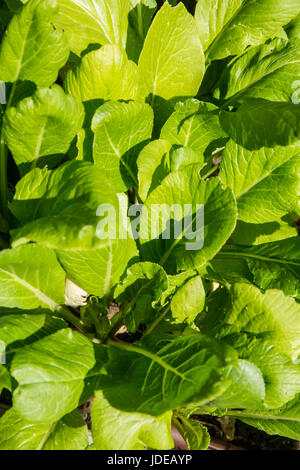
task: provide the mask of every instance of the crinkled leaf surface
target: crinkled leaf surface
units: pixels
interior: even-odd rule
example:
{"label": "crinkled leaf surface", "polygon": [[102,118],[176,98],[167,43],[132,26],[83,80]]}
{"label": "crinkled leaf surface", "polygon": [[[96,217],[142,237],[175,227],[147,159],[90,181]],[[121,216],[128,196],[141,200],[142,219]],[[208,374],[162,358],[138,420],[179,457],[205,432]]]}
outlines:
{"label": "crinkled leaf surface", "polygon": [[[221,125],[228,135],[237,143],[250,150],[257,150],[263,147],[287,146],[298,141],[300,136],[300,107],[290,102],[277,102],[254,98],[248,98],[236,112],[232,112],[222,111],[220,117]],[[269,122],[268,126],[264,125]]]}
{"label": "crinkled leaf surface", "polygon": [[299,306],[294,299],[287,297],[280,291],[270,290],[263,294],[254,286],[243,284],[235,284],[231,290],[231,296],[226,297],[223,289],[223,298],[218,308],[214,301],[211,305],[210,313],[200,326],[202,331],[215,335],[232,345],[238,352],[241,358],[254,363],[261,371],[265,381],[266,389],[265,404],[269,407],[278,407],[293,399],[299,390],[300,378],[300,368],[298,363],[299,351],[299,331],[300,325]]}
{"label": "crinkled leaf surface", "polygon": [[293,83],[299,78],[300,70],[300,40],[296,39],[287,44],[284,48],[276,48],[276,41],[251,48],[235,61],[229,68],[225,70],[220,83],[221,98],[228,100],[231,104],[243,102],[247,97],[262,98],[272,101],[290,101],[293,93]]}
{"label": "crinkled leaf surface", "polygon": [[124,103],[120,102],[108,102],[99,108],[94,115],[92,122],[92,129],[95,135],[93,150],[93,156],[95,164],[101,173],[105,175],[106,179],[112,182],[116,191],[123,191],[128,187],[137,186],[137,173],[136,160],[140,149],[139,145],[146,143],[151,136],[153,124],[153,112],[149,105],[143,103],[135,102]]}
{"label": "crinkled leaf surface", "polygon": [[14,15],[8,27],[0,48],[0,80],[8,82],[14,82],[17,80],[29,80],[41,87],[46,87],[52,84],[56,79],[58,74],[58,70],[64,65],[68,58],[69,54],[69,48],[68,43],[62,31],[54,28],[52,23],[58,11],[57,0],[32,0]]}
{"label": "crinkled leaf surface", "polygon": [[255,151],[250,151],[230,140],[222,154],[221,170],[219,176],[225,186],[232,189],[237,199],[238,207],[238,216],[240,220],[250,223],[259,223],[273,222],[287,213],[299,211],[300,177],[300,147],[299,142],[286,147],[277,146],[273,148],[264,147]]}
{"label": "crinkled leaf surface", "polygon": [[286,0],[283,5],[280,0],[254,0],[250,1],[236,0],[199,0],[197,4],[195,17],[198,27],[200,37],[205,48],[208,58],[212,60],[219,59],[232,55],[237,55],[245,50],[247,46],[261,44],[270,38],[282,36],[282,26],[286,25],[291,20],[299,13],[299,3],[295,0]]}
{"label": "crinkled leaf surface", "polygon": [[176,427],[186,442],[189,450],[205,450],[208,448],[210,440],[210,436],[207,428],[200,423],[195,420],[186,418],[180,415],[180,422],[177,418],[176,423]]}
{"label": "crinkled leaf surface", "polygon": [[[65,94],[59,86],[55,85],[50,89],[40,89],[31,97],[25,99],[18,104],[16,108],[9,108],[5,114],[3,130],[6,141],[14,157],[16,163],[24,169],[31,166],[33,168],[40,163],[51,165],[51,156],[55,154],[63,154],[67,151],[72,140],[76,134],[82,127],[84,115],[84,110],[82,104],[71,96]],[[27,130],[24,135],[24,128]],[[53,160],[57,163],[56,159]]]}
{"label": "crinkled leaf surface", "polygon": [[237,260],[245,260],[253,276],[252,281],[262,289],[280,289],[287,295],[296,295],[299,291],[300,269],[300,241],[299,236],[276,242],[262,244],[254,246],[245,246],[229,245],[217,256],[221,263],[227,260],[230,264]]}
{"label": "crinkled leaf surface", "polygon": [[220,126],[218,115],[219,111],[217,107],[209,103],[202,103],[194,99],[178,103],[175,108],[175,112],[170,117],[163,127],[161,133],[161,138],[167,140],[173,144],[189,147],[199,154],[199,162],[201,162],[201,156],[207,152],[211,151],[210,153],[223,143],[227,136]]}
{"label": "crinkled leaf surface", "polygon": [[83,51],[91,44],[116,44],[125,47],[128,24],[128,14],[130,7],[130,0],[58,0],[59,12],[54,24],[64,29],[68,38],[70,45],[72,51],[79,55]]}
{"label": "crinkled leaf surface", "polygon": [[137,65],[133,62],[128,60],[126,53],[119,45],[106,45],[101,48],[89,53],[84,56],[79,64],[69,71],[66,77],[64,85],[67,92],[84,101],[96,99],[111,100],[126,100],[135,99],[137,94]]}

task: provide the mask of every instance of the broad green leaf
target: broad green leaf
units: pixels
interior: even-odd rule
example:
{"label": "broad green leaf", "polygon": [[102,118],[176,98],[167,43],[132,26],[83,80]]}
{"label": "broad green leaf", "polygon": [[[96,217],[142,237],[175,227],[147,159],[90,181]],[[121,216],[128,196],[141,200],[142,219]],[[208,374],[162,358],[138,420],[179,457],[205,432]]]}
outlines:
{"label": "broad green leaf", "polygon": [[[102,231],[97,229],[101,218],[97,211],[101,204],[109,204],[108,208],[118,207],[115,192],[100,170],[90,163],[73,161],[61,165],[58,169],[51,171],[44,169],[34,169],[19,181],[13,201],[10,205],[11,210],[20,223],[21,227],[12,231],[14,239],[14,246],[30,241],[36,241],[46,246],[61,250],[68,250],[94,248],[106,245],[110,240],[104,240]],[[115,210],[108,210],[107,221],[114,225]]]}
{"label": "broad green leaf", "polygon": [[109,361],[106,366],[109,375],[101,380],[105,397],[113,407],[126,411],[146,413],[156,416],[183,405],[188,402],[206,403],[223,392],[228,387],[229,383],[225,378],[228,369],[231,365],[236,363],[236,354],[232,348],[201,334],[195,334],[187,337],[172,338],[169,343],[162,347],[157,344],[155,350],[144,349],[143,344],[140,346],[116,343],[109,348]]}
{"label": "broad green leaf", "polygon": [[290,212],[299,212],[300,174],[300,147],[299,142],[286,147],[262,148],[255,151],[250,151],[230,140],[222,155],[221,170],[219,176],[225,186],[232,189],[237,199],[238,207],[238,216],[240,220],[250,223],[263,223],[272,222]]}
{"label": "broad green leaf", "polygon": [[237,245],[258,245],[282,240],[295,237],[298,235],[296,224],[292,223],[289,216],[272,222],[267,222],[262,224],[246,223],[238,220],[236,228],[231,237],[232,242]]}
{"label": "broad green leaf", "polygon": [[196,270],[192,270],[188,271],[184,271],[178,274],[174,275],[168,275],[168,283],[169,285],[167,290],[163,293],[162,298],[162,304],[164,304],[168,302],[175,294],[177,290],[181,288],[187,281],[194,277],[198,274]]}
{"label": "broad green leaf", "polygon": [[249,246],[227,245],[217,256],[221,263],[227,260],[230,264],[237,260],[245,260],[253,276],[253,282],[263,289],[280,289],[287,295],[294,295],[299,292],[300,270],[300,240],[298,236],[293,238],[289,238],[285,240],[253,246]]}
{"label": "broad green leaf", "polygon": [[210,441],[210,436],[207,428],[200,423],[193,419],[189,419],[181,415],[178,420],[177,418],[175,422],[176,427],[186,442],[189,450],[205,450],[208,448]]}
{"label": "broad green leaf", "polygon": [[220,89],[222,99],[229,100],[230,104],[237,103],[241,103],[247,98],[263,98],[272,101],[290,101],[293,93],[293,83],[299,78],[300,72],[300,40],[293,40],[284,48],[276,49],[276,41],[249,49],[230,66],[226,69],[221,78]]}
{"label": "broad green leaf", "polygon": [[152,18],[156,10],[157,6],[156,0],[131,0],[131,9],[129,13],[128,20],[128,32],[127,37],[126,50],[130,59],[138,63],[139,56],[141,52],[147,33],[151,23]]}
{"label": "broad green leaf", "polygon": [[0,252],[0,278],[1,282],[0,305],[4,307],[27,309],[31,309],[39,307],[46,307],[52,310],[57,309],[59,305],[64,303],[64,284],[65,274],[57,260],[55,254],[52,250],[33,244],[11,249],[4,250]]}
{"label": "broad green leaf", "polygon": [[[144,259],[150,261],[161,263],[170,274],[174,274],[180,270],[193,269],[202,265],[214,257],[229,237],[235,227],[236,219],[236,207],[234,198],[230,190],[223,190],[219,180],[215,177],[206,182],[199,178],[199,170],[197,166],[190,165],[184,169],[174,172],[167,176],[163,181],[150,195],[146,201],[141,220],[141,252]],[[214,224],[217,219],[219,224]]]}
{"label": "broad green leaf", "polygon": [[253,410],[238,412],[231,412],[236,418],[241,420],[247,424],[267,433],[271,435],[279,435],[294,439],[299,440],[300,436],[300,406],[299,395],[296,398],[279,409]]}
{"label": "broad green leaf", "polygon": [[[262,99],[248,98],[236,112],[230,112],[222,111],[220,115],[220,121],[223,128],[230,137],[237,143],[250,150],[257,150],[266,147],[285,146],[298,142],[300,135],[300,107],[290,102],[279,102],[269,101]],[[264,125],[268,122],[268,126]]]}
{"label": "broad green leaf", "polygon": [[55,25],[64,29],[68,38],[70,45],[72,51],[78,55],[87,48],[91,44],[117,44],[125,49],[128,24],[128,15],[130,7],[130,0],[57,0],[59,7],[59,13],[55,21]]}
{"label": "broad green leaf", "polygon": [[171,301],[171,307],[172,315],[176,321],[180,323],[185,322],[192,323],[197,315],[197,314],[201,312],[204,306],[205,302],[205,293],[201,277],[197,276],[189,279],[181,286],[177,289]]}
{"label": "broad green leaf", "polygon": [[160,185],[162,181],[169,173],[183,168],[192,164],[204,164],[204,160],[202,154],[196,152],[189,147],[178,146],[176,145],[172,146],[167,140],[159,139],[151,142],[143,148],[137,159],[139,190],[139,195],[142,200],[145,200],[156,187]]}
{"label": "broad green leaf", "polygon": [[117,193],[133,186],[137,186],[137,174],[136,159],[142,146],[151,138],[153,123],[153,112],[149,105],[136,102],[123,103],[119,102],[108,102],[99,108],[94,115],[92,122],[92,129],[95,135],[93,150],[93,156],[96,167],[113,185]]}
{"label": "broad green leaf", "polygon": [[241,284],[233,287],[232,292],[232,309],[227,315],[225,323],[232,326],[232,331],[244,331],[255,335],[262,336],[267,339],[275,346],[277,350],[289,356],[292,360],[296,360],[300,353],[300,306],[291,298],[285,296],[282,292],[273,290],[268,291],[263,294],[255,286],[246,286]]}
{"label": "broad green leaf", "polygon": [[[17,350],[35,342],[67,326],[66,322],[60,318],[52,317],[50,315],[42,313],[11,313],[8,315],[0,315],[0,339],[6,346],[6,359],[8,363],[12,356]],[[22,312],[26,312],[26,310],[22,310]]]}
{"label": "broad green leaf", "polygon": [[252,408],[262,406],[265,398],[265,383],[261,370],[254,364],[245,360],[239,360],[238,366],[233,366],[228,373],[228,377],[231,379],[232,383],[222,395],[218,397],[210,403],[210,406],[214,406],[221,409],[230,408]]}
{"label": "broad green leaf", "polygon": [[92,418],[92,431],[94,443],[97,450],[143,450],[148,447],[159,450],[173,448],[174,444],[171,433],[171,426],[172,412],[167,412],[158,417],[136,412],[131,413],[122,411],[111,406],[100,391],[97,391],[93,402],[91,414]]}
{"label": "broad green leaf", "polygon": [[203,103],[194,99],[178,103],[175,108],[175,112],[170,117],[163,127],[161,133],[161,138],[167,140],[173,144],[189,147],[199,154],[199,162],[203,159],[203,155],[208,155],[218,147],[222,147],[227,136],[220,126],[218,115],[219,111],[217,107],[209,103]]}
{"label": "broad green leaf", "polygon": [[[65,95],[62,89],[58,85],[54,85],[51,89],[40,89],[31,97],[25,99],[18,104],[16,108],[12,108],[8,109],[5,115],[3,128],[4,136],[16,162],[23,171],[27,168],[34,167],[41,164],[50,166],[53,158],[52,166],[57,163],[57,158],[54,154],[64,154],[68,149],[72,140],[76,134],[82,127],[84,115],[84,110],[82,104],[71,96]],[[26,128],[26,132],[24,135],[24,128]],[[62,155],[57,157],[61,159]]]}
{"label": "broad green leaf", "polygon": [[58,9],[56,0],[32,0],[14,15],[7,29],[6,35],[1,44],[0,49],[0,80],[7,82],[14,82],[18,80],[29,80],[41,87],[47,87],[54,83],[57,77],[59,69],[66,63],[69,55],[69,49],[67,41],[63,33],[60,29],[54,29],[52,23],[57,15]]}
{"label": "broad green leaf", "polygon": [[[81,397],[85,387],[89,387],[89,394],[93,394],[93,385],[101,372],[101,365],[97,364],[97,370],[93,370],[96,363],[95,353],[93,345],[86,337],[79,333],[70,329],[63,329],[17,352],[12,362],[11,373],[18,383],[18,387],[14,390],[13,401],[16,412],[26,420],[35,423],[52,423],[59,420],[65,415],[75,409],[81,403]],[[35,397],[39,397],[38,402]]]}
{"label": "broad green leaf", "polygon": [[139,190],[139,195],[143,201],[145,200],[152,190],[159,185],[164,178],[169,173],[168,164],[168,158],[171,145],[167,140],[160,139],[152,141],[142,149],[137,159]]}
{"label": "broad green leaf", "polygon": [[235,55],[239,54],[245,50],[247,46],[254,45],[258,45],[265,42],[268,38],[281,37],[283,34],[282,26],[285,25],[299,13],[299,4],[297,0],[286,0],[283,7],[281,0],[254,0],[250,1],[234,0],[199,0],[197,4],[195,16],[200,36],[208,57],[211,60],[221,59],[230,55]]}
{"label": "broad green leaf", "polygon": [[136,242],[132,238],[122,239],[111,240],[103,248],[87,250],[59,251],[57,253],[60,261],[65,270],[80,287],[89,293],[101,297],[110,294],[112,289],[119,281],[129,262],[137,253]]}
{"label": "broad green leaf", "polygon": [[12,407],[1,419],[0,422],[0,450],[84,450],[88,445],[88,435],[87,428],[79,413],[75,411],[64,417],[59,421],[51,424],[38,424],[29,422],[20,417]]}
{"label": "broad green leaf", "polygon": [[299,332],[300,326],[300,308],[294,299],[287,297],[280,291],[270,290],[263,294],[254,286],[243,284],[235,284],[231,289],[230,297],[223,288],[223,298],[218,307],[212,302],[207,317],[198,325],[204,333],[209,333],[227,342],[236,349],[240,357],[255,364],[261,371],[265,381],[266,389],[265,405],[269,407],[280,407],[288,401],[293,399],[299,391],[300,381],[300,368],[298,362],[300,350]]}
{"label": "broad green leaf", "polygon": [[182,3],[173,8],[166,2],[155,17],[146,37],[143,49],[140,56],[138,65],[140,78],[139,83],[140,87],[139,94],[144,97],[150,94],[163,98],[167,100],[175,97],[188,96],[194,96],[198,91],[205,71],[204,62],[204,56],[201,44],[197,34],[197,30],[194,18],[189,14]]}
{"label": "broad green leaf", "polygon": [[119,303],[124,306],[124,311],[129,311],[127,323],[134,332],[137,329],[140,323],[148,323],[154,320],[152,302],[158,301],[163,293],[168,287],[168,281],[167,276],[162,267],[156,264],[147,262],[133,264],[127,271],[124,280],[115,288],[114,297]]}
{"label": "broad green leaf", "polygon": [[112,100],[126,100],[135,99],[137,94],[137,65],[133,62],[128,60],[126,53],[119,45],[106,45],[101,48],[86,54],[76,66],[69,71],[65,79],[64,85],[67,92],[81,99],[81,101],[86,101],[95,99]]}

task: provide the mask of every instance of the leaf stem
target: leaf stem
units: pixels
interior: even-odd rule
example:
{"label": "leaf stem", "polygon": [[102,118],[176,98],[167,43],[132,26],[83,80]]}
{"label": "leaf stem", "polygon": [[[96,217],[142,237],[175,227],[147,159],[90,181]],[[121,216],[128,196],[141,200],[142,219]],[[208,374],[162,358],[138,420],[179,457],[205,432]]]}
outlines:
{"label": "leaf stem", "polygon": [[142,337],[144,337],[150,334],[158,325],[165,317],[170,310],[170,305],[168,305],[168,307],[164,310],[162,312],[157,318],[145,331]]}
{"label": "leaf stem", "polygon": [[64,306],[59,306],[56,308],[57,312],[61,315],[61,317],[78,329],[83,332],[87,331],[85,326],[83,322],[66,307]]}

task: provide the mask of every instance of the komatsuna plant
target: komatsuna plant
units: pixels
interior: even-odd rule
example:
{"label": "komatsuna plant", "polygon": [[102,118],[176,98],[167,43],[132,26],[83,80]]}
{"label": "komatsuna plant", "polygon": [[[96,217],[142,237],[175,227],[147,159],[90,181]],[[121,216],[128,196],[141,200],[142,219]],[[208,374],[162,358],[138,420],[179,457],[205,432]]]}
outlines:
{"label": "komatsuna plant", "polygon": [[[300,240],[297,231],[300,209],[300,11],[299,0],[198,0],[192,13],[180,1],[160,2],[159,8],[154,0],[8,0],[0,2],[0,97],[1,133],[0,156],[0,245],[0,389],[13,400],[6,408],[1,400],[0,449],[171,449],[174,445],[170,429],[173,422],[191,449],[206,449],[210,441],[207,429],[195,419],[196,414],[234,417],[265,432],[300,440]],[[92,398],[91,435],[77,408]]]}

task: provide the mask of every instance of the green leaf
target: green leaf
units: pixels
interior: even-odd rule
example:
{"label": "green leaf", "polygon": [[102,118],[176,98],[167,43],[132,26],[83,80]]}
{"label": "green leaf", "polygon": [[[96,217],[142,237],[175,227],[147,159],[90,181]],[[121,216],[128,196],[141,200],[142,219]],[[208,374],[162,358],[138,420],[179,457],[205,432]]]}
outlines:
{"label": "green leaf", "polygon": [[[299,395],[296,398],[279,409],[265,410],[252,410],[241,412],[236,412],[236,413],[235,417],[249,425],[254,427],[271,435],[279,435],[294,439],[299,440],[300,436],[300,406]],[[231,412],[233,416],[235,412]]]}
{"label": "green leaf", "polygon": [[128,22],[129,22],[128,29],[127,39],[126,50],[130,59],[138,63],[139,56],[141,52],[144,42],[154,14],[156,10],[157,6],[156,0],[131,0],[131,9],[129,13]]}
{"label": "green leaf", "polygon": [[261,224],[247,223],[238,220],[236,228],[231,237],[232,242],[237,245],[258,245],[282,240],[295,237],[298,235],[296,224],[292,223],[289,216],[278,220]]}
{"label": "green leaf", "polygon": [[93,438],[96,450],[143,450],[149,448],[160,450],[173,448],[174,444],[171,433],[171,424],[172,412],[167,412],[157,418],[150,415],[134,412],[130,413],[122,411],[111,406],[104,397],[102,392],[97,391],[93,402],[91,414],[92,416],[92,428]]}
{"label": "green leaf", "polygon": [[208,316],[199,323],[201,330],[227,342],[236,349],[240,357],[255,364],[262,372],[266,387],[265,405],[270,408],[280,407],[288,401],[293,399],[299,391],[300,377],[300,369],[298,361],[300,350],[299,332],[300,326],[300,307],[295,300],[285,296],[281,291],[270,290],[263,294],[254,286],[243,284],[235,284],[231,289],[231,296],[226,295],[223,288],[223,298],[217,307],[213,301]]}
{"label": "green leaf", "polygon": [[3,415],[0,421],[0,450],[84,450],[88,445],[88,435],[87,428],[83,420],[77,411],[63,417],[60,421],[49,424],[37,424],[28,422],[18,415],[13,407]]}
{"label": "green leaf", "polygon": [[[65,94],[59,86],[55,85],[50,89],[40,89],[31,97],[25,99],[18,104],[16,108],[9,108],[5,114],[3,130],[6,141],[12,153],[16,163],[19,165],[22,172],[27,168],[32,168],[40,164],[54,166],[57,162],[57,158],[54,154],[64,154],[68,149],[72,140],[76,134],[82,127],[84,115],[84,110],[82,104],[71,96]],[[26,128],[26,134],[24,134],[24,128]],[[61,159],[62,155],[58,157]]]}
{"label": "green leaf", "polygon": [[128,15],[130,7],[130,0],[57,0],[59,7],[59,13],[55,21],[55,25],[64,29],[68,38],[71,50],[78,55],[87,48],[91,44],[117,44],[125,49],[128,24]]}
{"label": "green leaf", "polygon": [[136,256],[137,252],[136,243],[132,238],[122,239],[111,240],[103,247],[98,249],[82,250],[72,250],[58,251],[57,253],[60,261],[65,270],[76,283],[83,289],[89,293],[101,297],[106,296],[110,294],[114,286],[118,283],[130,260]]}
{"label": "green leaf", "polygon": [[263,289],[280,289],[287,295],[294,295],[299,292],[300,270],[300,241],[299,236],[276,242],[257,245],[252,247],[228,245],[216,257],[223,263],[226,259],[230,264],[236,260],[245,260],[253,276],[253,282]]}
{"label": "green leaf", "polygon": [[[12,362],[11,373],[18,383],[18,387],[14,390],[13,399],[15,409],[24,419],[33,423],[52,423],[58,420],[81,404],[81,397],[86,387],[91,395],[96,381],[101,372],[101,364],[97,364],[97,370],[93,371],[96,361],[93,343],[81,334],[70,329],[63,329],[17,352]],[[39,397],[37,406],[36,397]]]}
{"label": "green leaf", "polygon": [[[298,141],[300,136],[300,107],[292,103],[286,102],[275,102],[262,99],[248,98],[237,111],[233,112],[222,111],[220,117],[220,121],[223,128],[230,137],[237,143],[249,150],[257,150],[263,147],[287,146]],[[268,127],[264,124],[269,122]]]}
{"label": "green leaf", "polygon": [[54,252],[53,251],[34,244],[1,251],[0,256],[0,277],[2,286],[0,296],[0,305],[4,307],[27,309],[33,309],[41,306],[49,308],[53,310],[58,308],[59,305],[64,303],[64,286],[65,274],[58,262]]}
{"label": "green leaf", "polygon": [[263,98],[272,101],[291,101],[293,91],[293,83],[299,78],[300,72],[300,40],[293,40],[284,47],[277,48],[277,40],[248,50],[231,65],[225,70],[221,78],[220,86],[221,98],[228,100],[230,104],[237,103],[241,103],[247,98]]}
{"label": "green leaf", "polygon": [[[42,309],[37,310],[38,313],[17,313],[19,310],[13,309],[14,313],[10,313],[7,315],[0,315],[0,339],[6,346],[6,360],[9,362],[14,353],[19,349],[35,342],[66,327],[67,325],[65,321],[59,318],[53,317],[49,315],[50,312],[46,310],[47,314],[44,314]],[[21,312],[26,312],[26,310],[22,310]]]}
{"label": "green leaf", "polygon": [[[214,257],[229,237],[235,226],[236,220],[236,207],[234,199],[230,190],[223,190],[218,179],[214,177],[208,181],[202,181],[199,176],[199,170],[197,166],[190,165],[184,169],[174,172],[167,176],[160,185],[150,195],[146,201],[141,220],[140,238],[141,242],[141,253],[145,260],[156,262],[164,266],[168,273],[174,274],[180,270],[199,267]],[[191,224],[197,220],[195,230]],[[204,224],[201,214],[204,214]],[[217,218],[218,224],[214,224]]]}
{"label": "green leaf", "polygon": [[168,158],[171,145],[167,140],[159,139],[151,142],[142,149],[137,159],[139,190],[139,195],[143,201],[145,200],[152,190],[159,185],[164,178],[169,173],[168,164]]}
{"label": "green leaf", "polygon": [[18,80],[29,80],[41,87],[47,87],[54,83],[57,77],[59,69],[66,63],[69,55],[69,49],[67,41],[62,31],[58,29],[54,29],[52,23],[58,11],[56,0],[32,0],[14,15],[7,29],[6,35],[1,44],[0,51],[0,80],[7,82],[14,82]]}
{"label": "green leaf", "polygon": [[268,38],[281,37],[283,33],[282,26],[286,25],[292,19],[299,13],[299,4],[297,0],[285,0],[284,9],[281,0],[255,0],[251,1],[235,0],[199,0],[197,4],[195,16],[201,40],[207,55],[210,60],[221,59],[228,56],[239,54],[245,50],[247,46],[254,45],[258,45],[265,42]]}
{"label": "green leaf", "polygon": [[208,103],[203,103],[193,99],[178,103],[175,108],[175,112],[170,117],[163,127],[161,133],[161,138],[167,140],[173,144],[188,147],[199,154],[199,163],[204,160],[202,155],[208,155],[218,147],[222,147],[224,142],[227,137],[220,125],[218,116],[219,112],[218,108],[212,104]]}
{"label": "green leaf", "polygon": [[185,321],[189,323],[192,323],[197,315],[197,314],[201,312],[205,304],[205,293],[201,277],[200,276],[196,276],[189,279],[185,283],[177,289],[171,301],[171,306],[172,316],[175,318],[176,322],[181,323]]}
{"label": "green leaf", "polygon": [[229,347],[206,336],[199,334],[195,334],[187,337],[172,338],[170,342],[161,347],[157,341],[154,351],[146,349],[143,345],[139,346],[119,343],[110,344],[109,352],[109,361],[106,365],[108,376],[102,380],[104,395],[112,406],[126,411],[146,413],[155,416],[159,415],[191,401],[205,403],[222,393],[230,383],[224,378],[229,367],[236,362],[235,352]]}
{"label": "green leaf", "polygon": [[95,135],[94,141],[93,154],[95,165],[107,179],[113,183],[116,192],[120,192],[133,186],[137,186],[137,176],[136,159],[141,145],[150,139],[153,125],[153,112],[149,105],[136,102],[123,103],[119,102],[108,102],[99,108],[95,114],[92,121],[92,129]]}
{"label": "green leaf", "polygon": [[[118,202],[114,191],[100,169],[87,162],[72,161],[64,164],[54,171],[50,171],[46,169],[36,169],[27,174],[17,185],[16,192],[14,199],[10,206],[11,210],[22,226],[12,231],[14,239],[14,246],[30,241],[36,241],[46,246],[61,250],[87,249],[106,246],[110,240],[103,240],[102,233],[98,233],[97,226],[101,219],[97,214],[98,207],[102,204],[109,204],[113,207],[118,208]],[[114,223],[114,211],[108,211],[107,222]]]}
{"label": "green leaf", "polygon": [[263,406],[263,402],[265,398],[265,383],[261,370],[254,364],[245,360],[239,360],[238,366],[233,366],[228,373],[228,377],[232,382],[225,392],[210,403],[210,405],[220,409],[231,408],[253,408]]}
{"label": "green leaf", "polygon": [[135,99],[137,94],[137,65],[133,62],[128,60],[126,53],[119,45],[106,45],[99,49],[95,50],[85,55],[77,65],[69,71],[65,79],[64,85],[67,92],[84,101],[96,99],[111,100],[126,100]]}
{"label": "green leaf", "polygon": [[158,96],[167,100],[175,97],[186,96],[194,96],[197,92],[200,86],[205,70],[204,61],[204,56],[199,38],[198,39],[197,30],[194,18],[189,14],[182,3],[173,9],[167,2],[163,6],[159,11],[155,17],[147,35],[138,63],[140,82],[140,95],[144,97],[150,94]]}
{"label": "green leaf", "polygon": [[219,176],[225,186],[232,189],[237,199],[238,207],[238,216],[240,220],[250,223],[263,223],[272,222],[290,212],[298,212],[300,208],[299,203],[300,173],[299,142],[286,147],[262,148],[256,151],[250,151],[230,140],[222,154],[221,170]]}
{"label": "green leaf", "polygon": [[175,423],[176,427],[186,442],[189,450],[205,450],[208,448],[210,441],[210,436],[207,428],[200,423],[195,420],[186,418],[180,414],[180,420],[176,419]]}
{"label": "green leaf", "polygon": [[126,275],[122,283],[117,286],[114,293],[114,297],[120,304],[124,306],[124,311],[130,311],[129,318],[130,328],[133,332],[137,329],[140,323],[148,323],[154,320],[153,316],[152,303],[158,301],[163,293],[168,287],[168,281],[167,276],[162,267],[156,264],[148,262],[134,264],[127,270]]}

